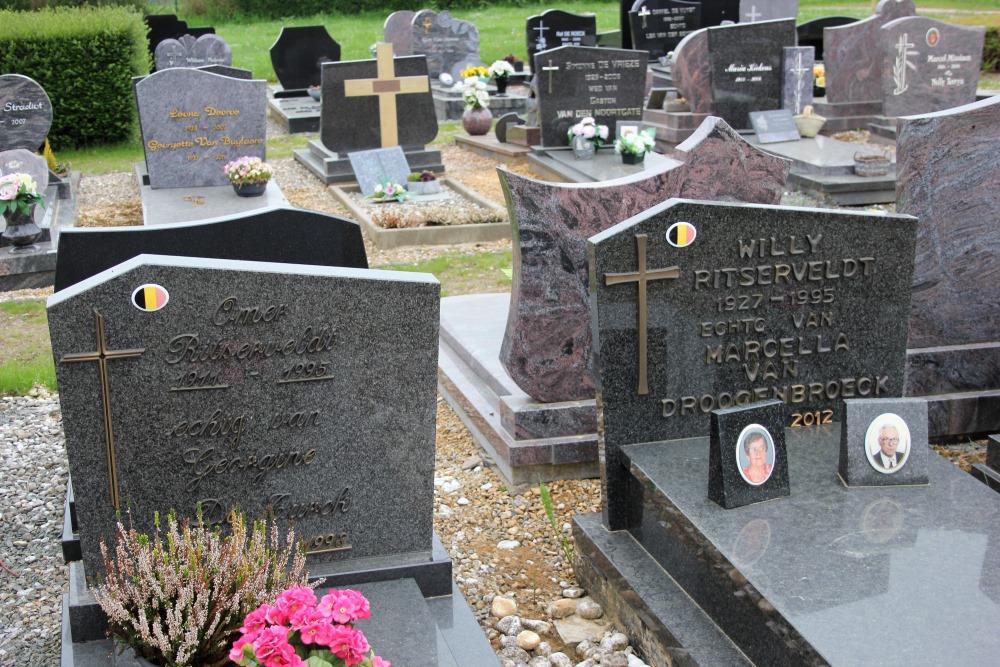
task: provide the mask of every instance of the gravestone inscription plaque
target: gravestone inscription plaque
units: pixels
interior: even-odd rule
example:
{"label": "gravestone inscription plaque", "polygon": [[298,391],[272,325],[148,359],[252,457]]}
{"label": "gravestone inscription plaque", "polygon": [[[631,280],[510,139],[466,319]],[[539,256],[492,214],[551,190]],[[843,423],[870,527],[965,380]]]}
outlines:
{"label": "gravestone inscription plaque", "polygon": [[597,401],[604,406],[604,441],[608,497],[616,497],[624,478],[617,451],[623,445],[708,435],[710,411],[772,399],[783,401],[788,427],[842,420],[844,398],[899,397],[903,389],[916,219],[906,216],[880,216],[811,209],[670,200],[588,239],[595,356],[600,370]]}
{"label": "gravestone inscription plaque", "polygon": [[786,108],[778,110],[760,111],[750,113],[751,124],[760,144],[790,141],[797,141],[800,137],[797,127],[792,116],[792,112]]}
{"label": "gravestone inscription plaque", "polygon": [[596,16],[592,14],[576,14],[556,9],[549,9],[540,14],[529,17],[526,24],[528,63],[533,62],[536,53],[562,46],[595,46],[597,31]]}
{"label": "gravestone inscription plaque", "polygon": [[265,81],[235,79],[195,69],[172,68],[155,72],[136,83],[135,89],[150,185],[152,189],[227,185],[229,181],[223,172],[224,164],[238,157],[247,156],[266,157],[265,131],[266,98]]}
{"label": "gravestone inscription plaque", "polygon": [[21,148],[33,151],[39,149],[44,142],[52,123],[52,107],[48,96],[42,86],[30,78],[19,74],[0,74],[0,151]]}
{"label": "gravestone inscription plaque", "polygon": [[457,80],[460,78],[460,71],[471,65],[478,65],[480,61],[479,31],[473,23],[455,18],[447,11],[437,12],[427,9],[415,13],[411,25],[411,46],[413,54],[426,56],[429,75],[436,78],[442,73],[447,73]]}
{"label": "gravestone inscription plaque", "polygon": [[666,55],[676,47],[684,37],[700,27],[701,17],[701,3],[681,0],[638,0],[629,15],[633,46],[634,49],[647,51],[653,59]]}
{"label": "gravestone inscription plaque", "polygon": [[[434,436],[439,287],[433,276],[353,269],[142,255],[49,297],[48,315],[85,569],[89,574],[102,572],[100,538],[113,539],[118,509],[131,509],[131,523],[142,532],[152,529],[153,513],[175,509],[181,517],[193,517],[199,503],[207,522],[220,525],[235,505],[255,519],[271,511],[279,522],[292,522],[314,572],[319,563],[430,551],[432,539]],[[385,502],[385,488],[392,488],[393,502]]]}

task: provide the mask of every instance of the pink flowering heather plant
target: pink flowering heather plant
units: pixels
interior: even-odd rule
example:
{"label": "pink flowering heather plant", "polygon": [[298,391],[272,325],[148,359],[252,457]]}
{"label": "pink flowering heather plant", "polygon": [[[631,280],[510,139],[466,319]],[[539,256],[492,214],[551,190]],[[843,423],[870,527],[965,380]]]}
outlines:
{"label": "pink flowering heather plant", "polygon": [[272,168],[259,157],[244,156],[225,164],[224,171],[231,184],[238,185],[254,184],[259,185],[265,184],[272,178]]}
{"label": "pink flowering heather plant", "polygon": [[0,215],[18,211],[26,215],[30,213],[30,205],[41,202],[44,207],[44,196],[37,191],[37,186],[30,174],[20,173],[13,173],[0,177]]}
{"label": "pink flowering heather plant", "polygon": [[313,589],[303,586],[292,586],[278,595],[274,605],[263,604],[247,615],[241,628],[242,636],[234,643],[229,655],[230,660],[245,667],[391,667],[391,663],[375,655],[362,632],[353,626],[354,621],[370,618],[369,601],[358,591],[332,589],[318,601]]}

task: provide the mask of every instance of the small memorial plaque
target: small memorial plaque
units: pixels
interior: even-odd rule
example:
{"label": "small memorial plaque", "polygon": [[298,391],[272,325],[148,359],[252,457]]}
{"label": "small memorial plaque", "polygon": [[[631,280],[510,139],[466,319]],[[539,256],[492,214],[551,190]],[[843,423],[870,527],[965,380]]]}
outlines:
{"label": "small memorial plaque", "polygon": [[800,135],[794,121],[791,110],[785,109],[751,112],[750,116],[751,124],[759,142],[763,144],[800,140]]}
{"label": "small memorial plaque", "polygon": [[927,468],[929,452],[927,421],[927,402],[913,397],[892,399],[845,399],[845,414],[841,433],[839,471],[842,481],[848,486],[880,486],[928,484]]}
{"label": "small memorial plaque", "polygon": [[405,187],[410,170],[402,147],[394,147],[352,152],[348,154],[352,169],[358,182],[362,195],[367,196],[373,193],[376,186],[385,181],[391,184],[398,184]]}
{"label": "small memorial plaque", "polygon": [[787,455],[784,438],[784,406],[778,399],[744,406],[713,411],[711,418],[709,461],[709,498],[724,508],[730,509],[790,495]]}

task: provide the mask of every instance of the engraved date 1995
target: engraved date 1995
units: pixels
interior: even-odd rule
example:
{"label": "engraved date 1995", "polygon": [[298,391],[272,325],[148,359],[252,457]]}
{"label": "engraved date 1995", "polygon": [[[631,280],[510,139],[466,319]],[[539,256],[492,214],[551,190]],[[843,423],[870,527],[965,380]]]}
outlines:
{"label": "engraved date 1995", "polygon": [[284,383],[322,380],[327,380],[332,378],[328,371],[328,362],[307,362],[305,363],[297,363],[287,368],[281,375],[281,379],[278,384]]}

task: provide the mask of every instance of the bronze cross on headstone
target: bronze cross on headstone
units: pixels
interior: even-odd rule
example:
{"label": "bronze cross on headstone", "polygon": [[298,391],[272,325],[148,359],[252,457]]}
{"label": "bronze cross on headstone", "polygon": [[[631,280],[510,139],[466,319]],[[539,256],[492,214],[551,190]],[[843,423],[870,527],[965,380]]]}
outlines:
{"label": "bronze cross on headstone", "polygon": [[381,147],[399,146],[398,135],[396,95],[401,94],[425,92],[430,91],[428,77],[420,76],[396,77],[392,44],[380,42],[377,46],[377,78],[371,79],[345,80],[345,97],[378,96],[379,106]]}
{"label": "bronze cross on headstone", "polygon": [[117,350],[107,350],[103,315],[94,309],[97,349],[92,352],[65,354],[58,363],[87,362],[96,361],[98,365],[101,390],[106,457],[111,505],[116,509],[120,509],[115,453],[115,447],[112,422],[109,381],[107,365],[108,361],[123,359],[136,358],[144,354],[145,348]]}
{"label": "bronze cross on headstone", "polygon": [[638,362],[638,381],[637,394],[642,395],[648,395],[647,364],[647,281],[679,278],[680,272],[679,267],[671,267],[647,271],[646,262],[647,234],[636,234],[637,255],[638,270],[633,273],[606,273],[605,277],[607,286],[625,283],[638,283],[637,330],[639,339]]}
{"label": "bronze cross on headstone", "polygon": [[552,93],[552,71],[557,71],[561,68],[552,65],[552,61],[553,60],[549,59],[548,66],[543,66],[541,70],[549,72],[548,87],[548,93]]}
{"label": "bronze cross on headstone", "polygon": [[429,32],[429,29],[433,24],[429,16],[425,16],[424,22],[422,24],[425,30],[424,36],[428,36]]}

